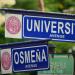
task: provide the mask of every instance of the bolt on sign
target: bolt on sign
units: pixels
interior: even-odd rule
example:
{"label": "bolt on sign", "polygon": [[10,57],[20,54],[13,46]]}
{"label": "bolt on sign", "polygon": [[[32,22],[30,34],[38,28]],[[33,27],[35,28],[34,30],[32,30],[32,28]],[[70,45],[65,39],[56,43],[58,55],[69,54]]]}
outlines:
{"label": "bolt on sign", "polygon": [[34,42],[26,42],[28,43],[24,42],[10,44],[0,45],[1,50],[2,48],[1,53],[1,72],[2,74],[6,74],[15,72],[30,71],[40,70],[44,70],[49,68],[48,55],[48,46],[47,41],[38,41]]}
{"label": "bolt on sign", "polygon": [[74,60],[72,55],[66,55],[68,54],[62,55],[64,54],[58,55],[55,54],[53,58],[51,54],[49,55],[50,63],[50,69],[49,70],[39,71],[38,70],[38,75],[73,75],[74,69]]}
{"label": "bolt on sign", "polygon": [[5,28],[5,37],[14,38],[25,38],[40,39],[49,39],[59,41],[64,41],[75,42],[75,15],[68,14],[54,13],[39,12],[37,11],[23,10],[13,9],[3,8],[5,9],[0,9],[1,10],[5,11],[6,13]]}

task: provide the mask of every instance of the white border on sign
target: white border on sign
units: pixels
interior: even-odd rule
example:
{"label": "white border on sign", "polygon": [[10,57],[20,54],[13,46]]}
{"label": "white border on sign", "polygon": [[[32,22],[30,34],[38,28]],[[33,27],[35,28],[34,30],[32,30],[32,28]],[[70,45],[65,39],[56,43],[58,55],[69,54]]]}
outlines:
{"label": "white border on sign", "polygon": [[[41,68],[40,69],[19,70],[19,71],[15,71],[13,67],[13,70],[14,72],[23,72],[23,71],[37,71],[37,70],[45,70],[45,69],[49,69],[49,59],[48,59],[48,68],[43,68],[43,69]],[[13,50],[17,50],[17,49],[24,49],[24,48],[34,48],[34,47],[42,47],[45,46],[47,48],[47,54],[48,54],[48,46],[47,45],[40,45],[40,46],[30,46],[30,47],[23,47],[23,48],[14,48],[14,49],[12,49],[12,52],[13,52]],[[12,61],[13,61],[13,56],[12,56]],[[12,65],[13,65],[13,62],[12,62]],[[13,55],[13,54],[12,54]]]}
{"label": "white border on sign", "polygon": [[[34,37],[30,37],[24,36],[24,18],[27,17],[34,17],[43,18],[47,18],[51,19],[49,18],[57,19],[70,20],[71,20],[75,21],[75,19],[70,19],[60,18],[48,17],[36,16],[30,16],[32,15],[28,16],[30,15],[27,15],[23,16],[23,28],[22,32],[23,30],[22,37],[25,38],[36,39],[45,40],[43,39],[48,39],[50,38],[42,38]],[[55,41],[60,41],[71,42],[75,42],[75,40],[70,40],[58,39],[50,39]]]}

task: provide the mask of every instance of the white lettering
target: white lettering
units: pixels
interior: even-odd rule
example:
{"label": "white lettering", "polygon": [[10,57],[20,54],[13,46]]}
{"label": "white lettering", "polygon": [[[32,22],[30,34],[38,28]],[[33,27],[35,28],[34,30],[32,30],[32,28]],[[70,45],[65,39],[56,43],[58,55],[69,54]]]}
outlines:
{"label": "white lettering", "polygon": [[44,24],[42,19],[41,23],[41,27],[40,25],[41,31],[41,32],[45,31],[43,30],[44,28]]}
{"label": "white lettering", "polygon": [[14,56],[14,60],[15,64],[18,64],[19,62],[19,56],[18,52],[15,52]]}
{"label": "white lettering", "polygon": [[75,29],[74,31],[75,27],[74,29],[75,23],[72,23],[72,29],[70,30],[72,30],[71,34],[75,34],[74,33]]}
{"label": "white lettering", "polygon": [[42,61],[45,61],[43,60],[47,61],[46,56],[44,49],[43,48],[42,55]]}
{"label": "white lettering", "polygon": [[64,26],[63,22],[58,22],[58,33],[60,33],[64,34],[63,28]]}
{"label": "white lettering", "polygon": [[25,51],[25,63],[30,63],[30,51]]}
{"label": "white lettering", "polygon": [[65,28],[65,34],[70,34],[70,23],[67,22],[65,25],[66,30]]}
{"label": "white lettering", "polygon": [[35,51],[36,50],[32,50],[31,53],[31,59],[32,63],[35,63],[36,62],[34,58],[35,58],[35,53],[34,55]]}
{"label": "white lettering", "polygon": [[36,20],[32,21],[34,22],[34,33],[36,31],[40,32],[40,20]]}
{"label": "white lettering", "polygon": [[56,30],[53,29],[56,29],[56,21],[52,21],[51,24],[51,33],[57,33]]}
{"label": "white lettering", "polygon": [[38,50],[37,48],[36,57],[36,61],[38,61],[36,62],[41,61],[40,54],[39,48]]}
{"label": "white lettering", "polygon": [[[27,19],[27,29],[28,31],[32,31],[32,27],[33,27],[33,20],[30,21],[31,24],[29,25],[29,20]],[[30,26],[30,27],[29,27]]]}
{"label": "white lettering", "polygon": [[24,62],[24,56],[23,58],[24,54],[22,50],[20,53],[20,61],[22,65]]}
{"label": "white lettering", "polygon": [[44,21],[45,27],[46,32],[48,32],[50,27],[50,22],[49,20],[47,25],[47,21]]}
{"label": "white lettering", "polygon": [[[60,21],[61,20],[57,21],[56,19],[56,21],[50,18],[44,19],[38,18],[37,20],[36,18],[32,19],[34,18],[30,19],[27,18],[27,31],[32,32],[30,31],[41,33],[43,32],[47,34],[48,33],[50,34],[48,35],[53,34],[63,35],[66,34],[72,34],[73,36],[74,32],[75,27],[74,29],[75,26],[75,23],[67,21],[66,19],[64,23],[63,19]],[[42,35],[41,34],[41,36],[42,36]]]}

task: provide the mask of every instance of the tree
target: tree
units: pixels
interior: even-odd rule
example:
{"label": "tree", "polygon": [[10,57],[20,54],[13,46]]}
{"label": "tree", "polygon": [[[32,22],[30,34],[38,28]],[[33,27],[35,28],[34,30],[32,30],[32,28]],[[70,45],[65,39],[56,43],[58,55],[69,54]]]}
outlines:
{"label": "tree", "polygon": [[44,11],[45,11],[44,2],[44,0],[38,0],[39,10]]}

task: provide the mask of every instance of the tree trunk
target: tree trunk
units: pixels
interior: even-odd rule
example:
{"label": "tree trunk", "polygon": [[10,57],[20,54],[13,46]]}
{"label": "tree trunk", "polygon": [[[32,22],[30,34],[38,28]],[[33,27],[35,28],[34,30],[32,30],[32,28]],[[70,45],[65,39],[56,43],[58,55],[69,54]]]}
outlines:
{"label": "tree trunk", "polygon": [[38,0],[39,10],[41,11],[45,11],[44,4],[44,0]]}

